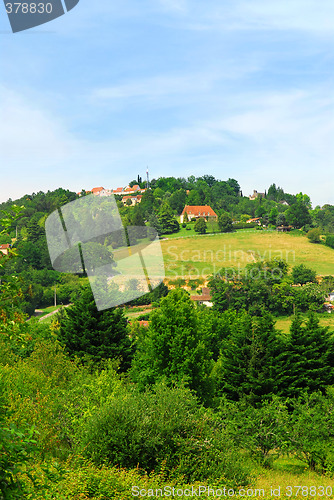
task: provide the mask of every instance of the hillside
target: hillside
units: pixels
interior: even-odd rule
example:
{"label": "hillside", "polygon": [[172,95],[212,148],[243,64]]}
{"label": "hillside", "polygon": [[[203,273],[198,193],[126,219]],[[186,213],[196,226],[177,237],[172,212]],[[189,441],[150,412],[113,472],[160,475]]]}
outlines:
{"label": "hillside", "polygon": [[163,251],[166,271],[166,276],[171,277],[183,276],[195,279],[201,277],[203,278],[218,271],[222,267],[229,267],[236,270],[244,268],[248,264],[262,260],[283,259],[291,266],[303,264],[315,270],[318,275],[329,275],[334,273],[334,250],[324,245],[311,243],[303,233],[298,234],[278,233],[274,230],[258,231],[250,229],[237,231],[233,233],[229,233],[167,239],[161,242]]}

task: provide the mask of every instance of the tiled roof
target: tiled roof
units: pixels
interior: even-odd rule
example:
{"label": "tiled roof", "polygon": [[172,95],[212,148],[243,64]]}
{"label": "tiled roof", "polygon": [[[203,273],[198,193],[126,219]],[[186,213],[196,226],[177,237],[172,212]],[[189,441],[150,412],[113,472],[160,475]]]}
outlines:
{"label": "tiled roof", "polygon": [[97,188],[93,188],[91,192],[94,193],[100,192],[101,191],[105,189],[102,187],[95,187]]}
{"label": "tiled roof", "polygon": [[260,218],[253,218],[246,221],[246,223],[248,223],[255,222],[260,220]]}
{"label": "tiled roof", "polygon": [[183,210],[182,215],[186,213],[191,216],[201,216],[199,215],[208,216],[213,216],[217,217],[217,215],[210,206],[188,206],[186,205]]}
{"label": "tiled roof", "polygon": [[202,290],[202,295],[194,295],[189,298],[194,301],[203,301],[210,302],[212,298],[211,296],[210,289],[206,287],[203,287]]}
{"label": "tiled roof", "polygon": [[140,320],[139,322],[140,326],[148,327],[149,325],[149,321],[145,320]]}

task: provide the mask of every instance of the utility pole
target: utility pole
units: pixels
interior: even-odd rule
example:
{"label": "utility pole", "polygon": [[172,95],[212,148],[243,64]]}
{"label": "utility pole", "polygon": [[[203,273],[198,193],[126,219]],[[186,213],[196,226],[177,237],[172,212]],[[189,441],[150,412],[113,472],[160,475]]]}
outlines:
{"label": "utility pole", "polygon": [[55,284],[54,295],[54,305],[56,308],[57,305],[57,301],[56,290],[56,286]]}
{"label": "utility pole", "polygon": [[147,166],[147,172],[146,170],[147,177],[146,184],[146,188],[149,189],[149,171]]}

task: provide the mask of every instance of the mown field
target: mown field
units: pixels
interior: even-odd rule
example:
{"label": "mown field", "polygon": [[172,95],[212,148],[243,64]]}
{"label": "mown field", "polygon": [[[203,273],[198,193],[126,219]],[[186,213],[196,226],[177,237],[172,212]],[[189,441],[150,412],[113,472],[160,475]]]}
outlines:
{"label": "mown field", "polygon": [[161,241],[165,265],[166,277],[170,278],[183,277],[187,279],[205,278],[223,267],[233,268],[236,272],[250,263],[264,259],[269,260],[276,258],[284,259],[292,267],[301,263],[315,270],[318,275],[334,275],[334,250],[321,244],[312,244],[303,234],[282,234],[275,231],[259,231],[252,229],[229,233],[185,237],[165,239]]}
{"label": "mown field", "polygon": [[[330,328],[330,330],[334,331],[334,313],[321,312],[323,313],[317,313],[318,318],[321,326]],[[284,333],[289,333],[290,326],[293,319],[293,315],[289,316],[282,316],[278,318],[275,318],[276,324],[276,328]],[[307,317],[307,314],[300,314],[306,321]]]}

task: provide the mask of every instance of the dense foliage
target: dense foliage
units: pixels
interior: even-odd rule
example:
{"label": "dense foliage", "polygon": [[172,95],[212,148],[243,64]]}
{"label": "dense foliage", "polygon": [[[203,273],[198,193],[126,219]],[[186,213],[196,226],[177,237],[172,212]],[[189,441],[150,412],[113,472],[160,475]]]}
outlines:
{"label": "dense foliage", "polygon": [[[290,453],[310,470],[334,476],[333,392],[334,382],[334,349],[333,332],[319,321],[325,298],[334,288],[333,275],[318,281],[315,271],[299,264],[291,269],[283,260],[256,262],[237,272],[226,268],[210,278],[213,308],[194,304],[181,279],[170,292],[164,283],[130,305],[152,304],[147,326],[127,322],[123,307],[98,312],[85,276],[58,273],[51,268],[45,240],[44,222],[50,212],[76,198],[76,194],[60,189],[53,192],[35,194],[0,206],[4,214],[0,222],[0,243],[12,244],[9,254],[0,256],[0,498],[9,499],[59,500],[116,498],[122,500],[133,498],[131,488],[134,483],[144,488],[159,488],[163,485],[217,484],[235,488],[254,484],[254,478],[284,453]],[[219,216],[216,229],[225,233],[250,224],[245,221],[259,216],[263,224],[282,225],[289,224],[311,231],[311,241],[323,232],[333,233],[333,209],[328,205],[313,210],[306,194],[290,195],[272,184],[265,195],[254,200],[243,197],[237,180],[220,181],[207,175],[199,178],[175,179],[171,177],[154,180],[137,207],[124,206],[119,200],[119,210],[125,226],[149,224],[163,236],[179,230],[178,216],[186,205],[210,204]],[[29,317],[37,307],[52,305],[54,301],[72,306],[64,308],[47,323]],[[284,334],[275,324],[277,316],[291,314],[293,318],[289,332]],[[105,239],[101,256],[109,259],[110,246],[117,245],[115,234],[112,240]],[[211,224],[202,220],[199,233],[211,232]],[[334,247],[331,234],[326,235],[326,245]]]}
{"label": "dense foliage", "polygon": [[[210,280],[209,284],[212,291],[215,309],[221,312],[229,309],[242,310],[247,310],[253,315],[258,316],[262,315],[264,309],[276,314],[290,314],[295,310],[306,311],[310,308],[321,311],[327,292],[327,284],[318,285],[315,278],[315,272],[302,264],[293,267],[291,276],[288,272],[288,266],[284,261],[274,260],[269,262],[265,261],[247,265],[244,269],[237,272],[232,269],[223,268]],[[298,284],[303,286],[293,286]]]}
{"label": "dense foliage", "polygon": [[77,356],[87,362],[97,365],[103,360],[110,359],[118,359],[120,362],[120,370],[125,371],[129,369],[132,355],[132,351],[131,342],[127,334],[127,321],[121,308],[114,308],[102,311],[97,310],[94,298],[90,289],[82,289],[80,297],[75,302],[75,304],[63,310],[59,318],[59,326],[57,331],[60,343],[63,345],[70,356]]}

